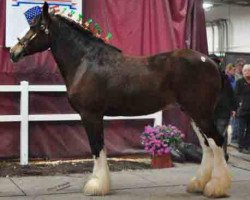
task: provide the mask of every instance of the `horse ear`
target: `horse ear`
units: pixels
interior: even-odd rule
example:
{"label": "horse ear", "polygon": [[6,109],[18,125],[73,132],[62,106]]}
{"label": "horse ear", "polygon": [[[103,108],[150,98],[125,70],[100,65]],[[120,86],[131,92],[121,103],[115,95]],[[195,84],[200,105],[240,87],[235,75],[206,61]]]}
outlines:
{"label": "horse ear", "polygon": [[50,19],[48,9],[49,11],[49,6],[47,2],[45,1],[43,6],[42,15],[44,20],[48,22],[49,20]]}

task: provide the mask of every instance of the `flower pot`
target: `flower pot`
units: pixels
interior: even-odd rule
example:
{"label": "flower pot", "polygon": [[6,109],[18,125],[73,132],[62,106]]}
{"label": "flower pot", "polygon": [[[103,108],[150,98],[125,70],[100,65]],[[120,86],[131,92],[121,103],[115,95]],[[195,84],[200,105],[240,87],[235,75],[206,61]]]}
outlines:
{"label": "flower pot", "polygon": [[151,164],[152,168],[156,169],[163,168],[168,168],[173,167],[173,164],[170,152],[169,154],[160,155],[156,155],[152,156]]}

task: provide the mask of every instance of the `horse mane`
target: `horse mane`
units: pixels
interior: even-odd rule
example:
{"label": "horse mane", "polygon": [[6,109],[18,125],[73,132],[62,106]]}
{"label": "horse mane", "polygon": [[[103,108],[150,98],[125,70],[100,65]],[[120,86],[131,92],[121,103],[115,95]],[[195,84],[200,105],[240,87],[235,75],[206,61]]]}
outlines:
{"label": "horse mane", "polygon": [[110,47],[114,50],[119,51],[117,52],[122,52],[122,50],[112,45],[106,43],[101,39],[96,37],[91,31],[84,29],[84,27],[78,23],[71,19],[65,17],[61,15],[54,15],[55,17],[64,22],[71,27],[76,30],[84,34],[93,40],[97,41],[97,42]]}

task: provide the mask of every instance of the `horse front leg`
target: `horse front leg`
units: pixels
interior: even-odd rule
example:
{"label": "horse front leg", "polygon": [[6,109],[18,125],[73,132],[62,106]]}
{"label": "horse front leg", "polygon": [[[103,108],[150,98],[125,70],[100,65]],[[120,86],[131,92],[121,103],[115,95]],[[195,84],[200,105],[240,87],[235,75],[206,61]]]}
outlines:
{"label": "horse front leg", "polygon": [[94,161],[94,165],[93,172],[90,178],[85,185],[83,191],[85,195],[96,195],[96,196],[109,194],[110,188],[110,180],[109,169],[108,167],[106,153],[104,147],[103,125],[103,117],[84,116],[84,118],[82,115],[82,120],[84,124],[88,137],[93,157]]}

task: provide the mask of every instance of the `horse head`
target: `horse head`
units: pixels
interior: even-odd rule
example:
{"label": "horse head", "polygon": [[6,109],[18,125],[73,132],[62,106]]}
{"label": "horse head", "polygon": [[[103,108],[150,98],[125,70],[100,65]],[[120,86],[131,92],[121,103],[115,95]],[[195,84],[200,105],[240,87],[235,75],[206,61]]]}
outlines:
{"label": "horse head", "polygon": [[51,23],[51,19],[48,11],[49,7],[47,2],[45,2],[42,9],[42,13],[36,17],[33,20],[29,30],[25,35],[25,36],[20,39],[18,37],[18,43],[10,49],[10,56],[12,61],[15,62],[19,61],[19,60],[25,56],[34,54],[34,53],[43,51],[48,49],[51,45],[50,34],[49,28]]}

